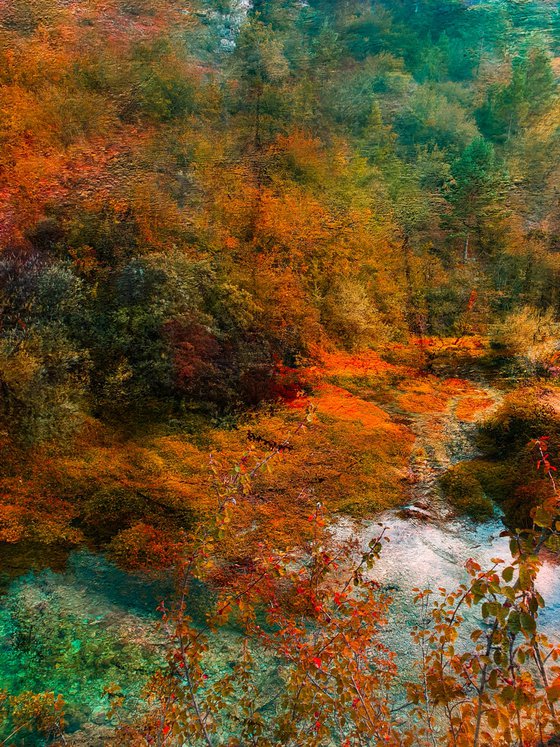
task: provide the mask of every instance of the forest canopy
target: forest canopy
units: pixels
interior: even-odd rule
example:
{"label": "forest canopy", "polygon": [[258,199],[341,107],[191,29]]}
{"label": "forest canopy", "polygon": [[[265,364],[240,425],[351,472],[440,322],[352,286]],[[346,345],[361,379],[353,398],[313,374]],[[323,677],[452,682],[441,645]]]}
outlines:
{"label": "forest canopy", "polygon": [[[559,103],[557,87],[558,9],[547,2],[295,2],[270,0],[245,8],[234,3],[106,2],[16,1],[1,10],[1,305],[0,383],[4,426],[14,439],[30,445],[79,426],[85,415],[134,423],[139,418],[166,419],[187,405],[222,414],[279,396],[279,368],[312,360],[318,348],[334,346],[353,351],[420,336],[477,333],[522,307],[544,314],[557,305]],[[477,293],[476,308],[469,310],[471,294]]]}

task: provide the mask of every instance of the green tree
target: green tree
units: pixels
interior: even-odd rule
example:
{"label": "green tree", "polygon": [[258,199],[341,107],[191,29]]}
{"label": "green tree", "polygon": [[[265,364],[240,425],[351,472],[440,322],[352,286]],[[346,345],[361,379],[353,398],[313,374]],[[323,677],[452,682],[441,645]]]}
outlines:
{"label": "green tree", "polygon": [[465,149],[459,158],[451,166],[451,177],[448,184],[447,200],[451,209],[445,220],[455,236],[461,237],[463,244],[463,258],[466,262],[470,257],[470,249],[474,238],[480,249],[498,235],[498,228],[504,215],[504,204],[507,187],[507,177],[503,167],[497,159],[493,145],[480,136],[474,139]]}
{"label": "green tree", "polygon": [[550,108],[557,94],[557,86],[549,55],[544,49],[537,47],[531,49],[527,54],[514,59],[511,79],[508,85],[492,85],[488,91],[486,101],[476,114],[481,129],[486,136],[498,142],[506,142]]}

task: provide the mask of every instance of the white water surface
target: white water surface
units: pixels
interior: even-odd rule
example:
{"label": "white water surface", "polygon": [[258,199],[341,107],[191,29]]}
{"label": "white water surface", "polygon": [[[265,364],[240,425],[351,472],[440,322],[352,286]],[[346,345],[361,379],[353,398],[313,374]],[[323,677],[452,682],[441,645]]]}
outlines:
{"label": "white water surface", "polygon": [[[491,567],[493,558],[499,558],[507,563],[511,561],[508,538],[499,536],[504,528],[499,520],[478,524],[468,521],[450,521],[443,525],[412,518],[401,518],[393,513],[386,513],[373,522],[364,521],[358,525],[345,519],[338,524],[336,534],[339,539],[357,538],[361,547],[365,550],[370,540],[380,535],[383,525],[386,529],[385,536],[389,539],[371,573],[389,593],[393,599],[387,631],[387,643],[395,652],[400,662],[412,662],[416,657],[410,634],[414,625],[418,623],[418,608],[413,604],[414,588],[431,589],[437,596],[440,586],[452,591],[469,578],[465,566],[470,557],[484,568]],[[540,629],[553,640],[560,642],[560,566],[545,559],[537,581],[538,589],[547,604],[540,616]],[[471,629],[467,620],[465,632]]]}

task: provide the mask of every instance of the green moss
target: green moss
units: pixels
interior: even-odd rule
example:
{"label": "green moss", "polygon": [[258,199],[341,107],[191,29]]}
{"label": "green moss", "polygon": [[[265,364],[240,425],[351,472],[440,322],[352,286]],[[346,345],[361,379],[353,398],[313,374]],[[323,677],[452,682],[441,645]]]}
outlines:
{"label": "green moss", "polygon": [[478,481],[484,493],[495,501],[501,503],[509,497],[515,489],[517,480],[517,473],[506,464],[498,462],[493,462],[480,459],[467,463],[465,467]]}
{"label": "green moss", "polygon": [[483,521],[492,517],[494,513],[494,507],[491,499],[485,495],[481,484],[469,468],[460,463],[446,472],[440,479],[440,485],[445,497],[457,512],[468,516],[477,521]]}
{"label": "green moss", "polygon": [[[104,691],[109,686],[116,686],[122,691],[131,707],[137,709],[142,701],[142,690],[150,676],[163,662],[162,638],[155,609],[159,595],[169,594],[169,585],[162,580],[155,581],[125,574],[99,557],[81,553],[73,555],[65,572],[60,574],[47,571],[22,578],[11,586],[4,597],[0,618],[0,687],[14,695],[30,690],[34,692],[52,691],[62,696],[65,702],[65,714],[71,730],[104,714],[110,706]],[[26,739],[25,744],[42,744]],[[0,741],[4,735],[0,726]]]}

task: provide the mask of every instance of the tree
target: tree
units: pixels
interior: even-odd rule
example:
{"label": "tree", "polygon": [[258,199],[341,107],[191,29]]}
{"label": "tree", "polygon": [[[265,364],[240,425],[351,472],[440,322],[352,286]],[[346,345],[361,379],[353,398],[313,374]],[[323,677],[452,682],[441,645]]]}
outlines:
{"label": "tree", "polygon": [[505,86],[496,83],[489,88],[486,103],[477,111],[477,117],[482,133],[497,142],[507,142],[549,109],[557,96],[557,86],[549,55],[545,50],[536,46],[523,55],[513,59],[511,81]]}
{"label": "tree", "polygon": [[498,237],[498,228],[505,214],[504,205],[507,187],[507,178],[502,165],[497,158],[492,144],[482,138],[475,138],[465,149],[459,158],[452,164],[450,180],[448,184],[447,199],[452,211],[446,220],[456,236],[460,236],[463,242],[463,260],[467,261],[471,256],[469,252],[474,238],[479,249],[483,249]]}
{"label": "tree", "polygon": [[[415,590],[421,620],[411,635],[419,653],[416,679],[404,674],[405,703],[399,703],[395,680],[397,673],[394,656],[383,643],[389,599],[374,579],[375,562],[384,546],[384,529],[364,549],[331,544],[324,509],[319,503],[308,519],[309,532],[305,550],[279,552],[263,544],[239,577],[230,577],[217,594],[204,622],[195,624],[188,612],[190,595],[198,582],[209,583],[224,567],[219,553],[236,511],[250,498],[252,477],[290,445],[289,437],[261,457],[247,453],[229,475],[214,467],[216,501],[213,524],[198,531],[188,544],[178,575],[178,592],[175,604],[163,603],[160,608],[168,639],[167,664],[149,683],[149,710],[134,723],[120,727],[115,736],[114,745],[190,743],[194,746],[317,747],[332,745],[388,744],[392,747],[436,747],[447,743],[460,747],[479,747],[490,743],[505,747],[541,747],[560,727],[557,711],[560,698],[560,650],[538,631],[539,613],[545,602],[534,585],[540,565],[535,551],[558,532],[554,525],[558,512],[556,488],[545,439],[535,441],[554,493],[546,503],[554,507],[552,519],[544,506],[535,513],[535,528],[511,534],[511,564],[495,558],[487,571],[472,559],[465,564],[469,579],[456,590]],[[239,632],[235,664],[226,672],[211,673],[210,656],[216,633],[233,620]],[[260,685],[264,681],[278,683],[276,692]],[[477,610],[474,619],[466,616],[469,608]],[[399,717],[407,709],[409,719]]]}

